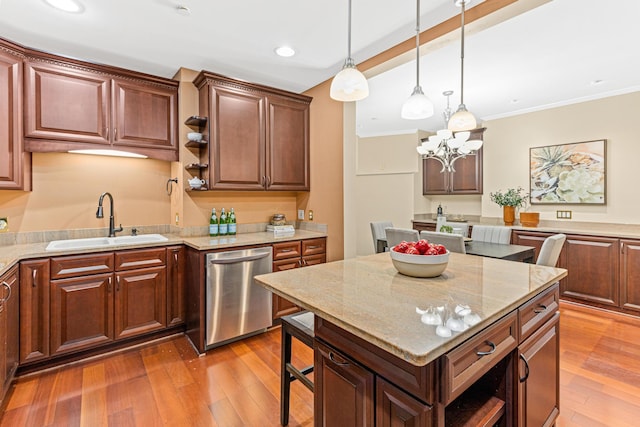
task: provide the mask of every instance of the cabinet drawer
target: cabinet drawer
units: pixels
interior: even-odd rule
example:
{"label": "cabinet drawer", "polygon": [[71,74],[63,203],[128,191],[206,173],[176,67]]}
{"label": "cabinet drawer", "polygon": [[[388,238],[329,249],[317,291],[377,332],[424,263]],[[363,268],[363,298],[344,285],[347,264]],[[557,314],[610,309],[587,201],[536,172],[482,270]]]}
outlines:
{"label": "cabinet drawer", "polygon": [[306,267],[307,266],[315,265],[325,263],[326,261],[326,256],[323,252],[323,254],[312,255],[308,256],[304,256],[302,259],[302,266]]}
{"label": "cabinet drawer", "polygon": [[56,279],[97,274],[103,273],[112,272],[114,267],[114,255],[112,251],[105,253],[97,253],[85,255],[77,255],[51,258],[50,275],[50,279]]}
{"label": "cabinet drawer", "polygon": [[300,241],[292,241],[288,242],[278,243],[273,245],[273,260],[288,259],[286,258],[301,257]]}
{"label": "cabinet drawer", "polygon": [[286,259],[275,261],[273,263],[273,269],[272,267],[273,272],[279,271],[283,271],[301,267],[301,258],[292,258],[290,259]]}
{"label": "cabinet drawer", "polygon": [[142,268],[161,266],[164,266],[166,262],[166,249],[164,247],[160,248],[115,252],[115,267],[116,271],[121,271]]}
{"label": "cabinet drawer", "polygon": [[519,342],[523,342],[526,339],[557,312],[559,307],[559,286],[556,284],[530,301],[522,305],[518,310],[519,332]]}
{"label": "cabinet drawer", "polygon": [[302,246],[302,255],[304,256],[320,254],[326,254],[326,238],[320,238],[318,239],[314,239],[304,240],[301,242]]}
{"label": "cabinet drawer", "polygon": [[517,344],[517,317],[514,311],[485,330],[479,333],[455,349],[441,357],[443,375],[441,399],[443,404],[447,405],[451,402],[513,350]]}

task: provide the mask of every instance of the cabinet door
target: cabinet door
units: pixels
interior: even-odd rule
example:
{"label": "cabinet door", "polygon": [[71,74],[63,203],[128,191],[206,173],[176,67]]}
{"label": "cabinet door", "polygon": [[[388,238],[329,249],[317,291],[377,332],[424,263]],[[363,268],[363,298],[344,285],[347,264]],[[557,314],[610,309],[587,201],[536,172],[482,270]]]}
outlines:
{"label": "cabinet door", "polygon": [[433,425],[433,412],[431,406],[421,402],[408,394],[377,376],[376,381],[376,426],[381,427],[429,427]]}
{"label": "cabinet door", "polygon": [[267,189],[272,190],[307,191],[310,189],[309,152],[309,103],[296,100],[277,97],[267,97],[268,116],[267,114],[267,142],[266,163]]}
{"label": "cabinet door", "polygon": [[640,313],[640,241],[636,240],[621,240],[620,292],[620,303],[622,308],[635,311]]}
{"label": "cabinet door", "polygon": [[[94,144],[110,144],[109,128],[110,84],[109,79],[98,74],[55,64],[27,62],[25,72],[25,137],[80,142],[88,142]],[[46,145],[46,141],[36,143]]]}
{"label": "cabinet door", "polygon": [[21,58],[10,54],[0,49],[0,177],[0,189],[12,189],[31,190],[31,162],[30,153],[24,153],[22,131],[22,79],[23,67]]}
{"label": "cabinet door", "polygon": [[245,92],[211,86],[210,93],[211,118],[209,152],[210,178],[209,189],[264,190],[266,181],[265,164],[265,140],[264,99],[261,95],[251,92]]}
{"label": "cabinet door", "polygon": [[76,351],[113,341],[113,277],[111,273],[56,280],[51,281],[50,298],[51,316],[50,320],[51,350],[52,355]]}
{"label": "cabinet door", "polygon": [[561,297],[598,304],[598,305],[618,307],[619,303],[619,240],[614,238],[570,235],[565,242],[566,258],[566,264],[562,266],[568,270],[567,280],[561,284]]}
{"label": "cabinet door", "polygon": [[[272,295],[272,317],[274,320],[283,316],[297,312],[301,310],[297,305],[286,299],[275,294]],[[279,260],[273,262],[273,270],[274,272],[287,270],[301,267],[301,259],[298,255],[298,257]],[[274,257],[276,253],[276,245],[274,245]],[[299,253],[299,249],[295,252]],[[296,243],[299,245],[299,242],[293,242]]]}
{"label": "cabinet door", "polygon": [[470,155],[456,160],[454,164],[455,172],[452,172],[449,179],[450,183],[450,192],[453,194],[483,194],[483,152],[482,148],[474,155]]}
{"label": "cabinet door", "polygon": [[13,376],[18,365],[19,351],[19,321],[18,314],[19,296],[18,273],[18,267],[16,266],[0,278],[0,404],[13,378]]}
{"label": "cabinet door", "polygon": [[167,323],[166,306],[166,270],[164,266],[137,270],[124,271],[116,273],[115,294],[115,339],[121,339],[158,330],[164,329]]}
{"label": "cabinet door", "polygon": [[550,426],[554,424],[559,412],[559,320],[560,314],[556,313],[554,317],[522,344],[519,347],[518,356],[519,376],[518,387],[518,426]]}
{"label": "cabinet door", "polygon": [[366,369],[329,347],[316,340],[314,347],[314,425],[318,426],[365,427],[371,427],[375,426],[374,413],[374,375]]}
{"label": "cabinet door", "polygon": [[112,110],[113,126],[114,130],[113,141],[114,145],[118,145],[171,150],[177,152],[177,128],[175,124],[177,120],[177,87],[144,84],[133,81],[114,80],[112,84],[114,100]]}
{"label": "cabinet door", "polygon": [[514,230],[512,233],[512,238],[513,244],[520,245],[529,246],[533,246],[535,249],[535,253],[534,262],[536,261],[543,243],[546,238],[554,233],[531,232],[518,230]]}
{"label": "cabinet door", "polygon": [[434,159],[423,159],[423,195],[430,195],[449,194],[449,173],[445,171],[441,172],[442,168],[442,164],[438,161]]}
{"label": "cabinet door", "polygon": [[49,356],[49,259],[23,261],[20,265],[20,363],[29,362],[43,359]]}
{"label": "cabinet door", "polygon": [[185,252],[184,247],[180,246],[167,248],[167,325],[170,326],[186,322],[186,307],[184,275],[185,257]]}

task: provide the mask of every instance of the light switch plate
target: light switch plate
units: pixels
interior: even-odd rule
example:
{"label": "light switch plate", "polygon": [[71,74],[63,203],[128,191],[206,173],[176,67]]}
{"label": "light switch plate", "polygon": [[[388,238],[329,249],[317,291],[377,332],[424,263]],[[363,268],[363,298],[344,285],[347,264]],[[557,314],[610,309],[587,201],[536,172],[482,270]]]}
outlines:
{"label": "light switch plate", "polygon": [[299,209],[298,212],[298,220],[304,220],[305,218],[305,213],[303,209]]}
{"label": "light switch plate", "polygon": [[556,213],[556,218],[559,219],[571,219],[572,217],[572,211],[568,210],[557,210]]}
{"label": "light switch plate", "polygon": [[313,221],[313,211],[311,210],[309,210],[309,221]]}

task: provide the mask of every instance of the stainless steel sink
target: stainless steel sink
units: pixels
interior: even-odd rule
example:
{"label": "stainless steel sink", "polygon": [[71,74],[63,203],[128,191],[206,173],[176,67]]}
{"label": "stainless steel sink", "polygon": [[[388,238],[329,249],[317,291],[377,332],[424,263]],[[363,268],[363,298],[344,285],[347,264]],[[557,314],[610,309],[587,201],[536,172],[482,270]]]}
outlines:
{"label": "stainless steel sink", "polygon": [[80,249],[86,249],[110,247],[132,245],[150,243],[165,242],[169,239],[159,234],[141,234],[143,235],[129,236],[105,237],[95,238],[73,239],[51,241],[44,250],[49,251],[54,251]]}

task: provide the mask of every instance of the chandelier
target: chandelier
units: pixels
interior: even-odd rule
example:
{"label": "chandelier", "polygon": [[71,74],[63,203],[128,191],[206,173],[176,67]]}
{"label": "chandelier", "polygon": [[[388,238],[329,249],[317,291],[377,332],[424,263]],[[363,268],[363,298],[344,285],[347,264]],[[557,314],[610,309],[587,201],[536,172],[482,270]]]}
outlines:
{"label": "chandelier", "polygon": [[453,132],[446,127],[451,117],[452,112],[450,108],[449,98],[454,92],[449,90],[442,93],[447,97],[447,106],[443,113],[445,123],[445,129],[438,130],[435,135],[430,136],[422,141],[421,145],[416,147],[418,152],[423,159],[434,159],[438,161],[442,164],[442,168],[441,173],[446,171],[455,173],[454,162],[460,158],[464,158],[469,155],[475,155],[483,144],[483,140],[469,140],[470,132],[468,131]]}

